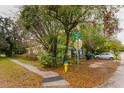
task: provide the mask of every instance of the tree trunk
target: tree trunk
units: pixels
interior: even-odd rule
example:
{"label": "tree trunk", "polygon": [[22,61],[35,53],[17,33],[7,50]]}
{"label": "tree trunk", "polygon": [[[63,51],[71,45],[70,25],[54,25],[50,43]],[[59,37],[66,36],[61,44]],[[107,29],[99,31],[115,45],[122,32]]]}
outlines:
{"label": "tree trunk", "polygon": [[69,32],[67,32],[66,35],[66,46],[65,53],[65,57],[64,57],[66,61],[68,52],[69,42]]}
{"label": "tree trunk", "polygon": [[53,61],[52,59],[53,63],[53,64],[56,68],[57,66],[57,38],[55,36],[54,40],[53,51]]}

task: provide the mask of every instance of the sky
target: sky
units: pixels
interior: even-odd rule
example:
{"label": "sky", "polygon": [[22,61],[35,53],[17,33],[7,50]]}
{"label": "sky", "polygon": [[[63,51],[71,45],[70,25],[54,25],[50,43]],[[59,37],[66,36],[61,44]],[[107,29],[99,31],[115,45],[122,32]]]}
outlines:
{"label": "sky", "polygon": [[119,12],[117,16],[118,16],[119,20],[119,25],[121,29],[122,27],[122,31],[118,34],[118,38],[122,43],[124,46],[124,8],[122,8]]}
{"label": "sky", "polygon": [[6,17],[16,17],[17,13],[19,10],[19,6],[11,5],[0,5],[0,15]]}
{"label": "sky", "polygon": [[[0,5],[0,15],[6,17],[16,17],[19,10],[19,7],[21,6],[9,5],[5,6],[7,5]],[[117,36],[118,38],[122,43],[124,45],[124,8],[122,8],[118,13],[117,15],[119,19],[119,24],[120,28],[122,28],[123,29]]]}

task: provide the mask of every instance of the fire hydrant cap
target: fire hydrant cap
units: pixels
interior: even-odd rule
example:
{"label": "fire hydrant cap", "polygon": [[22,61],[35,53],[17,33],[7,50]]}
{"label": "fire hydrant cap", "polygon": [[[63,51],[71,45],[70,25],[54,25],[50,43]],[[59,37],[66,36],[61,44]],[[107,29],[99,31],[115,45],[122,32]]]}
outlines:
{"label": "fire hydrant cap", "polygon": [[69,64],[64,64],[66,66]]}
{"label": "fire hydrant cap", "polygon": [[64,64],[68,64],[68,63],[65,59]]}

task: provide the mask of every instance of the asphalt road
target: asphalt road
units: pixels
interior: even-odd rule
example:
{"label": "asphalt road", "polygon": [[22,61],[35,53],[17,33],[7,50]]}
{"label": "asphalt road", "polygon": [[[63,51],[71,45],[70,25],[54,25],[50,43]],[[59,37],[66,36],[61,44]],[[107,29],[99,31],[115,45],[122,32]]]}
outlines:
{"label": "asphalt road", "polygon": [[101,88],[124,88],[124,52],[122,53],[121,54],[121,61],[120,65],[117,69],[117,70],[109,80],[109,81],[100,87]]}

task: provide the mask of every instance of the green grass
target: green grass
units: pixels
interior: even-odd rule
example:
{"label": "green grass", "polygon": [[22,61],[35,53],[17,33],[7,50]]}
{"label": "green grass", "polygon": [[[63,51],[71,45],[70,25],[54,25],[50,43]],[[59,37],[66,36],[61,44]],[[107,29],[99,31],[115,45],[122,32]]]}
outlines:
{"label": "green grass", "polygon": [[24,63],[29,64],[35,66],[39,68],[43,68],[43,66],[38,60],[36,61],[31,60],[27,59],[26,58],[25,56],[21,55],[17,55],[12,57],[12,58],[16,59]]}
{"label": "green grass", "polygon": [[42,87],[42,80],[41,76],[38,75],[29,71],[26,69],[12,62],[5,58],[1,58],[0,56],[0,87],[8,88],[6,87],[13,88],[29,88],[38,87]]}

